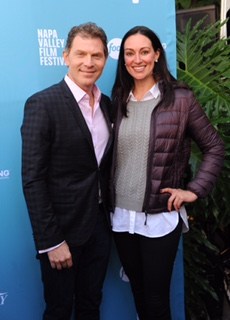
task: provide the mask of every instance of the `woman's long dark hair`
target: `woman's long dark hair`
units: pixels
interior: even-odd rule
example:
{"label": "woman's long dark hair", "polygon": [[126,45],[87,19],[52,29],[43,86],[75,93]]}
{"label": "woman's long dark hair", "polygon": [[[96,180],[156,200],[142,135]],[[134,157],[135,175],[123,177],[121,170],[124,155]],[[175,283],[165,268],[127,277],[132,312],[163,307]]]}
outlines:
{"label": "woman's long dark hair", "polygon": [[115,109],[119,108],[122,114],[127,117],[127,100],[130,92],[134,86],[134,81],[132,76],[128,72],[125,67],[124,52],[124,45],[127,38],[131,36],[136,34],[140,34],[145,36],[151,41],[154,51],[161,52],[157,62],[154,67],[153,77],[155,81],[160,83],[160,87],[161,93],[164,99],[164,104],[167,106],[174,101],[174,94],[173,85],[176,81],[175,79],[168,70],[166,58],[164,50],[159,38],[152,30],[147,27],[143,26],[135,26],[126,33],[123,38],[121,43],[115,80],[112,90],[112,104]]}

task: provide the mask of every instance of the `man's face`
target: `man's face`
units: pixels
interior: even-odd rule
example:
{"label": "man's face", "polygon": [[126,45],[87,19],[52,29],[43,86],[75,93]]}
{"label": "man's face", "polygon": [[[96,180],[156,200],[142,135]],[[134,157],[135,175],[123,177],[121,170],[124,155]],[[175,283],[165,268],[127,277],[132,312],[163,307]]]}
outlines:
{"label": "man's face", "polygon": [[93,86],[102,73],[106,62],[106,58],[104,52],[104,47],[102,42],[100,38],[87,38],[77,35],[74,39],[71,47],[69,51],[65,51],[63,55],[66,64],[69,68],[68,76],[82,89],[86,92],[90,92]]}

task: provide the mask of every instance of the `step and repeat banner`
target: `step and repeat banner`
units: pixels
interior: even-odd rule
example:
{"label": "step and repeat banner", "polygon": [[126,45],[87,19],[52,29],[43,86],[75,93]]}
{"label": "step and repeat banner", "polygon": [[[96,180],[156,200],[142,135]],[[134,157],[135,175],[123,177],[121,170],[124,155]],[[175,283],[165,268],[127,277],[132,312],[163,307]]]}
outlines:
{"label": "step and repeat banner", "polygon": [[[166,51],[171,72],[175,75],[176,67],[175,2],[170,0],[155,1],[151,0],[87,0],[83,1],[75,0],[41,0],[37,1],[25,0],[10,0],[0,2],[0,18],[1,22],[0,35],[1,48],[0,55],[0,204],[0,320],[41,320],[44,304],[39,265],[35,257],[35,251],[29,219],[21,188],[21,144],[20,127],[22,122],[24,103],[28,96],[61,80],[67,72],[62,56],[63,49],[68,32],[72,26],[89,21],[95,22],[107,32],[108,40],[109,56],[105,70],[98,84],[104,93],[110,95],[113,82],[121,38],[133,26],[142,24],[152,28],[160,37]],[[137,318],[127,277],[124,273],[116,254],[116,250],[113,248],[104,288],[104,296],[102,306],[102,320],[133,320]],[[183,261],[182,244],[180,244],[174,270],[171,288],[171,301],[174,320],[184,320]]]}

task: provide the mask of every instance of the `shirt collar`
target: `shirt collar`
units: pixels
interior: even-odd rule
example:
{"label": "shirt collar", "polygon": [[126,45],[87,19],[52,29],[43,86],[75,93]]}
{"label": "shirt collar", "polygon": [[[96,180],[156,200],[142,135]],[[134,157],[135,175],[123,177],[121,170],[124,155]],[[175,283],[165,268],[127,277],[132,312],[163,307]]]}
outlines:
{"label": "shirt collar", "polygon": [[[85,91],[80,88],[74,81],[70,79],[68,75],[67,76],[66,74],[64,79],[69,88],[74,96],[78,104],[84,97],[85,97],[88,95]],[[101,94],[101,92],[99,88],[95,85],[94,84],[93,91],[93,92],[95,100],[96,101],[100,102]]]}
{"label": "shirt collar", "polygon": [[[156,84],[154,84],[152,88],[147,92],[146,93],[142,100],[142,101],[146,101],[155,98],[153,99],[157,99],[160,95],[160,92],[159,87],[157,82]],[[137,101],[137,100],[133,94],[133,92],[131,91],[127,100],[128,101]]]}

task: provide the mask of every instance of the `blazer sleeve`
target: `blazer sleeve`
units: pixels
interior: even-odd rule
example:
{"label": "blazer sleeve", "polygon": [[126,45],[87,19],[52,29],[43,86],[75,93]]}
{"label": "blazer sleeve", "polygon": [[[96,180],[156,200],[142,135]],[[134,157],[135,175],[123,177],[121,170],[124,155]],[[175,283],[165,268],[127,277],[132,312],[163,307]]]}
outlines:
{"label": "blazer sleeve", "polygon": [[213,127],[204,111],[195,98],[191,93],[192,97],[190,101],[188,122],[188,126],[189,134],[195,142],[199,148],[202,153],[202,160],[197,172],[193,180],[187,185],[187,189],[195,193],[198,197],[202,198],[206,196],[210,193],[214,186],[219,176],[224,163],[224,158],[225,152],[224,143],[215,128]]}
{"label": "blazer sleeve", "polygon": [[34,95],[26,101],[23,121],[21,129],[22,141],[22,178],[23,190],[28,210],[33,231],[33,234],[37,250],[43,250],[61,243],[64,239],[56,218],[50,199],[47,181],[48,181],[48,174],[49,156],[51,151],[52,135],[51,121],[46,106],[45,99],[38,95]]}

